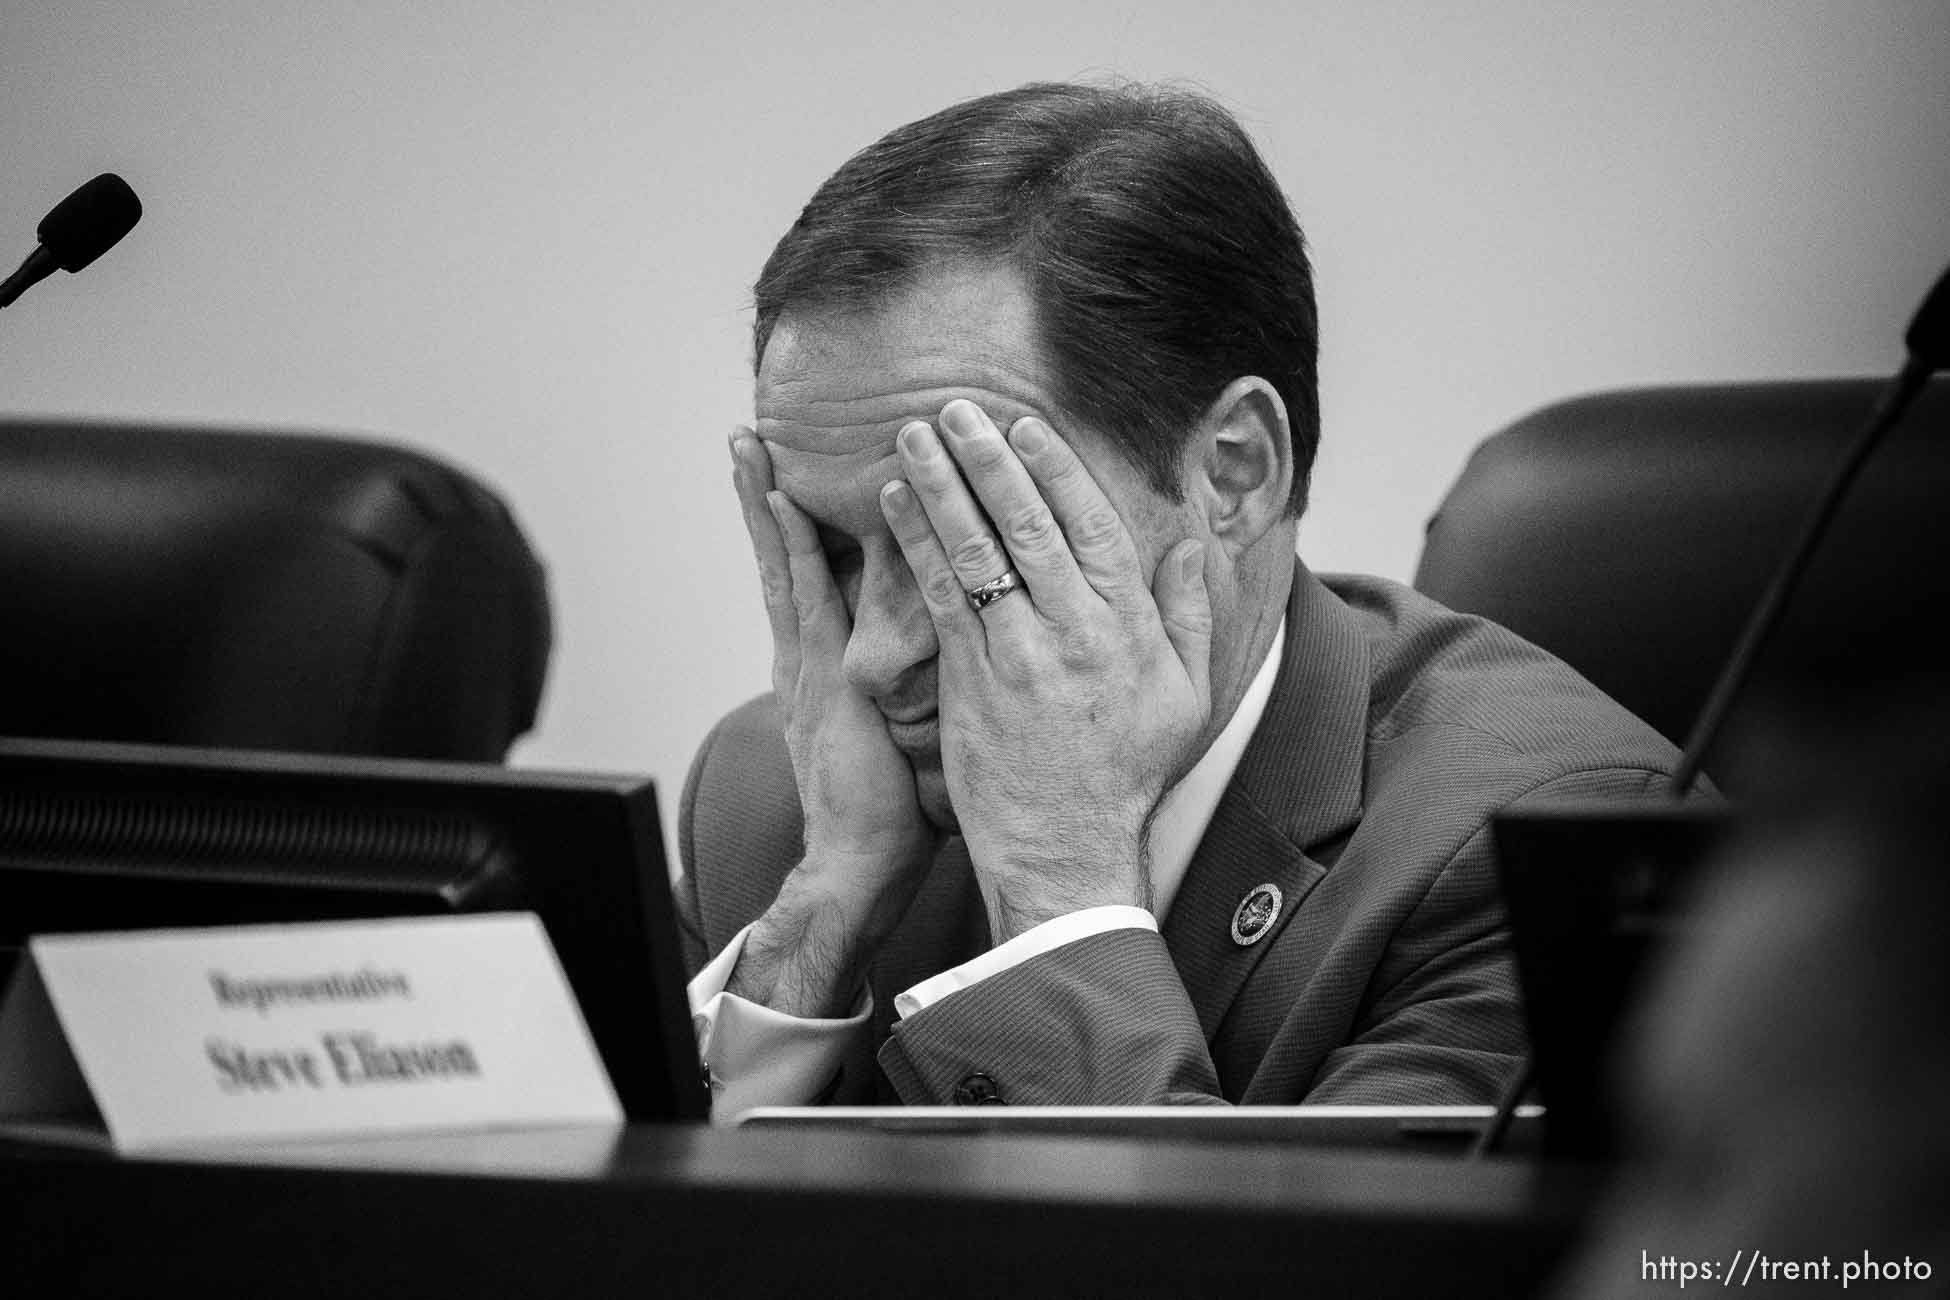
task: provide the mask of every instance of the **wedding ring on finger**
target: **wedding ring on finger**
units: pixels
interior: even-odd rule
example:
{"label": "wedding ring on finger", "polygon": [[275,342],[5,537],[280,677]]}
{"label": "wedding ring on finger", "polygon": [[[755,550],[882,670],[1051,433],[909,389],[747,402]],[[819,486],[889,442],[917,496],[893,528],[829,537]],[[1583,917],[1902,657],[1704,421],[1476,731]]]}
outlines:
{"label": "wedding ring on finger", "polygon": [[1022,581],[1017,571],[1011,568],[998,577],[964,590],[973,609],[980,611],[1022,586]]}

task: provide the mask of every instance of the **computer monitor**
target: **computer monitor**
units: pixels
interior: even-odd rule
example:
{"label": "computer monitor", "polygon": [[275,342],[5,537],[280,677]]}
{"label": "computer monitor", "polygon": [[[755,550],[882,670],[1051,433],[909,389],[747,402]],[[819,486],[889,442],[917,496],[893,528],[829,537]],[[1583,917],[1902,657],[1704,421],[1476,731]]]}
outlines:
{"label": "computer monitor", "polygon": [[0,738],[0,965],[9,973],[28,937],[39,934],[520,910],[538,914],[569,980],[626,1114],[633,1120],[702,1119],[708,1110],[690,1023],[654,786],[648,779],[517,769],[490,765]]}

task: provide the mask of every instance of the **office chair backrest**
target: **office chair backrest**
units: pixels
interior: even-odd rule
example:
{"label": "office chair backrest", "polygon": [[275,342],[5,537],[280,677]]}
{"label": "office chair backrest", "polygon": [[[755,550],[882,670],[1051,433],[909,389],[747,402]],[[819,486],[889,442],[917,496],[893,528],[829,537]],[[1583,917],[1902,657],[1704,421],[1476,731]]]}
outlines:
{"label": "office chair backrest", "polygon": [[14,418],[0,422],[0,734],[498,762],[534,721],[550,649],[550,617],[542,569],[503,503],[471,477],[422,454],[382,444],[333,437]]}
{"label": "office chair backrest", "polygon": [[[1539,410],[1482,442],[1430,520],[1414,586],[1455,609],[1491,617],[1558,655],[1677,743],[1683,743],[1748,614],[1795,538],[1813,501],[1872,409],[1881,380],[1853,379],[1632,389],[1578,397]],[[1941,658],[1927,624],[1946,598],[1944,531],[1950,510],[1950,381],[1934,381],[1865,468],[1761,665],[1757,683],[1791,679],[1796,694],[1881,685]],[[1714,764],[1731,751],[1716,745],[1708,769],[1729,790],[1739,779]],[[1738,705],[1727,735],[1738,734],[1744,716]]]}

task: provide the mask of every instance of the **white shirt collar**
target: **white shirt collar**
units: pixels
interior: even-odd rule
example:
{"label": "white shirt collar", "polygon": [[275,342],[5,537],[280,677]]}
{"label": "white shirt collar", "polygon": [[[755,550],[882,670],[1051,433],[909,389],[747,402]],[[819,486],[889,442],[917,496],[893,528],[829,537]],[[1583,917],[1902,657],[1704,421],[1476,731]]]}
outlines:
{"label": "white shirt collar", "polygon": [[1264,712],[1281,663],[1285,631],[1284,615],[1266,656],[1228,722],[1193,768],[1163,797],[1151,825],[1149,842],[1153,893],[1153,914],[1163,922],[1224,792]]}

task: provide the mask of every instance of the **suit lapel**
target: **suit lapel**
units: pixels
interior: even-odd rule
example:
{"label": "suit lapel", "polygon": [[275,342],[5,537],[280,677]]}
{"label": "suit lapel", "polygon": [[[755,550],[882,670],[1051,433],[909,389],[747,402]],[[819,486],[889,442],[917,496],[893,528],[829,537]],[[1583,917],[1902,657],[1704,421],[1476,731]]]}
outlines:
{"label": "suit lapel", "polygon": [[[1246,979],[1328,869],[1306,851],[1342,838],[1360,818],[1369,690],[1367,645],[1351,612],[1303,566],[1296,566],[1281,664],[1266,709],[1196,851],[1162,931],[1209,1042],[1213,1040]],[[1234,914],[1250,892],[1269,883],[1282,893],[1281,911],[1252,944],[1242,946],[1231,937]]]}
{"label": "suit lapel", "polygon": [[[1254,809],[1235,781],[1225,793],[1161,929],[1185,987],[1190,994],[1208,1043],[1215,1037],[1221,1020],[1254,966],[1324,871]],[[1231,937],[1235,912],[1251,891],[1267,883],[1280,890],[1282,911],[1249,947],[1238,944]]]}

